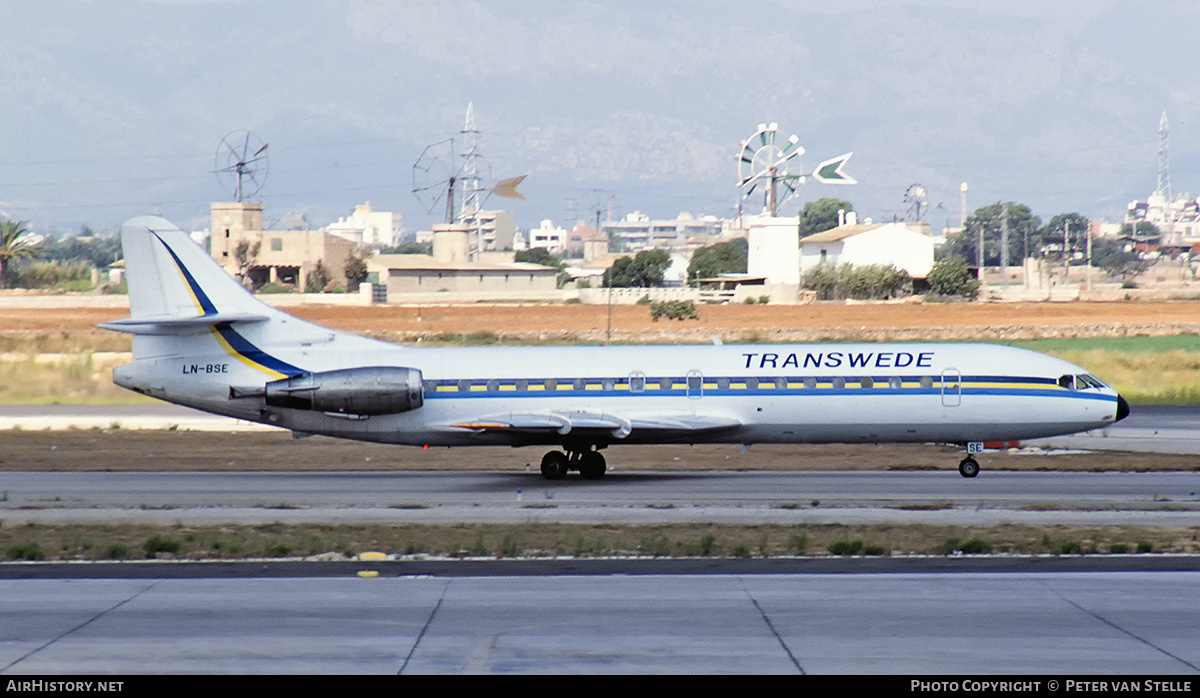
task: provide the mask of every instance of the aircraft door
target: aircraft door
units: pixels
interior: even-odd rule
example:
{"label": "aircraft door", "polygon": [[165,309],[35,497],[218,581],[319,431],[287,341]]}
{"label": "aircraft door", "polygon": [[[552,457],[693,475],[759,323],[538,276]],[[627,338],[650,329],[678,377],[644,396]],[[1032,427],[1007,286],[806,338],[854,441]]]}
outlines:
{"label": "aircraft door", "polygon": [[942,372],[941,381],[941,387],[942,405],[949,407],[955,407],[961,404],[962,387],[961,374],[959,370],[955,369],[947,369]]}
{"label": "aircraft door", "polygon": [[697,370],[689,370],[686,375],[686,388],[688,399],[699,399],[703,393],[703,380],[702,373]]}

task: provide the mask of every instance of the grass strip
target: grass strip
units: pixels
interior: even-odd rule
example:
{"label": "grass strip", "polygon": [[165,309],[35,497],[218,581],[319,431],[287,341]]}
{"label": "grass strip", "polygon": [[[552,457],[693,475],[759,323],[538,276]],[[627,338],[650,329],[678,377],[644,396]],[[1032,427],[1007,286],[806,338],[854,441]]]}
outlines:
{"label": "grass strip", "polygon": [[1172,530],[1125,526],[1039,526],[1007,525],[974,527],[934,525],[731,525],[705,524],[641,525],[526,524],[400,525],[229,525],[197,526],[140,524],[118,525],[0,525],[0,549],[4,560],[121,560],[148,559],[226,560],[325,556],[336,559],[371,551],[400,555],[429,555],[455,558],[578,557],[640,556],[645,557],[753,557],[855,555],[1055,554],[1200,553],[1200,527]]}

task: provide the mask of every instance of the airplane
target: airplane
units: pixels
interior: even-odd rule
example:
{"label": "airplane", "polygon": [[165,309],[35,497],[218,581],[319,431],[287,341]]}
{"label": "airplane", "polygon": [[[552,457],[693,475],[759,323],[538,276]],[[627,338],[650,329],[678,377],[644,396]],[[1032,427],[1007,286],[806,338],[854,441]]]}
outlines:
{"label": "airplane", "polygon": [[967,446],[959,474],[975,478],[984,444],[1063,435],[1110,426],[1130,414],[1128,401],[1081,367],[1030,350],[990,344],[932,343],[628,346],[441,348],[402,346],[325,328],[295,318],[258,300],[191,239],[164,218],[143,215],[124,222],[121,233],[129,287],[130,317],[97,326],[133,335],[133,362],[114,368],[114,383],[138,393],[208,412],[289,429],[298,437],[317,435],[422,447],[503,445],[554,447],[541,460],[541,475],[559,481],[574,470],[589,481],[603,477],[608,467],[601,451],[612,445],[635,444],[762,443],[943,443]]}

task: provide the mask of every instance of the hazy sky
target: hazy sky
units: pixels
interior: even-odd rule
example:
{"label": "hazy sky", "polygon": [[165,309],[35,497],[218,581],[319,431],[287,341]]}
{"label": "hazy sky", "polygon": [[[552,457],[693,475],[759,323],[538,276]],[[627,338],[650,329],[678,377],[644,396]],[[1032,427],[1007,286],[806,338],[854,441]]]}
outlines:
{"label": "hazy sky", "polygon": [[230,130],[249,129],[270,144],[269,176],[261,195],[269,222],[304,210],[315,225],[325,225],[368,199],[376,209],[400,211],[410,229],[435,219],[412,194],[412,166],[426,146],[462,130],[467,103],[472,101],[492,179],[527,173],[526,202],[510,205],[523,228],[549,217],[556,222],[611,198],[616,215],[635,210],[670,218],[681,211],[731,216],[738,200],[736,156],[759,122],[776,122],[807,149],[804,166],[853,150],[847,170],[861,183],[849,188],[809,183],[783,212],[825,195],[847,197],[863,215],[882,219],[904,214],[903,193],[914,182],[927,187],[935,226],[959,219],[959,182],[969,182],[968,210],[1005,198],[1026,203],[1045,219],[1066,210],[1115,220],[1130,201],[1155,189],[1159,115],[1166,110],[1171,121],[1171,172],[1174,191],[1200,194],[1200,119],[1199,3],[1170,2],[966,0],[778,2],[507,0],[503,2],[214,2],[60,2],[0,3],[0,213],[30,221],[36,229],[116,228],[127,217],[156,211],[186,228],[205,227],[209,201],[232,197],[213,173],[216,146]]}

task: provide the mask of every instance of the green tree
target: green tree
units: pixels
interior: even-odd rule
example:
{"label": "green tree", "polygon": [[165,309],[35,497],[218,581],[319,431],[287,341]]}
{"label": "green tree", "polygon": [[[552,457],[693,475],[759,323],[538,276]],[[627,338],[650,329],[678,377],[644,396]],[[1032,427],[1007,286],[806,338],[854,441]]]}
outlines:
{"label": "green tree", "polygon": [[[941,257],[958,256],[970,261],[971,265],[977,264],[980,232],[983,236],[984,266],[999,266],[1002,258],[1000,250],[1002,237],[1004,203],[998,202],[976,210],[966,221],[966,230],[950,238],[941,250]],[[1013,202],[1007,202],[1008,238],[1008,261],[1010,265],[1019,266],[1026,255],[1027,243],[1030,255],[1039,249],[1040,218],[1033,215],[1028,206]]]}
{"label": "green tree", "polygon": [[936,262],[931,269],[927,279],[934,294],[941,296],[958,296],[971,300],[977,298],[982,284],[971,274],[967,261],[960,257],[954,256],[944,258]]}
{"label": "green tree", "polygon": [[560,258],[550,252],[545,248],[537,247],[517,252],[514,256],[514,261],[521,263],[531,263],[554,268],[558,270],[556,281],[559,288],[571,280],[566,263]]}
{"label": "green tree", "polygon": [[729,241],[697,249],[693,254],[687,270],[687,277],[690,282],[702,278],[709,278],[728,273],[745,273],[747,269],[748,247],[748,241],[742,237]]}
{"label": "green tree", "polygon": [[1158,244],[1161,239],[1161,231],[1157,226],[1148,221],[1139,221],[1135,224],[1127,223],[1123,224],[1120,230],[1119,237],[1123,239],[1130,240],[1138,244]]}
{"label": "green tree", "polygon": [[1124,281],[1145,272],[1150,263],[1139,255],[1133,242],[1106,238],[1095,238],[1093,242],[1092,259],[1092,265],[1104,270],[1108,276],[1119,278]]}
{"label": "green tree", "polygon": [[605,287],[622,287],[643,288],[661,286],[666,270],[670,264],[669,254],[663,250],[644,250],[631,257],[626,256],[617,259],[604,275]]}
{"label": "green tree", "polygon": [[243,274],[250,267],[254,265],[261,250],[261,241],[256,241],[252,243],[248,240],[244,239],[238,242],[235,248],[234,257],[238,264],[239,274]]}
{"label": "green tree", "polygon": [[432,255],[432,242],[422,242],[408,241],[392,247],[382,249],[380,253],[387,254],[415,254]]}
{"label": "green tree", "polygon": [[79,236],[61,238],[49,237],[40,244],[40,257],[47,260],[67,262],[80,260],[85,261],[97,268],[104,269],[122,257],[119,236],[101,236],[95,234],[85,225]]}
{"label": "green tree", "polygon": [[345,264],[344,275],[347,281],[347,292],[354,293],[358,292],[360,284],[368,278],[368,270],[365,258],[357,254],[350,255]]}
{"label": "green tree", "polygon": [[1069,255],[1076,251],[1085,252],[1087,245],[1087,237],[1090,233],[1090,221],[1081,214],[1073,212],[1055,215],[1040,231],[1040,248],[1063,249],[1064,235],[1067,239],[1067,248],[1065,252]]}
{"label": "green tree", "polygon": [[529,249],[516,252],[514,256],[514,261],[520,263],[529,263],[538,264],[555,268],[561,268],[563,264],[562,260],[547,249],[543,247],[534,247]]}
{"label": "green tree", "polygon": [[22,259],[31,259],[39,256],[40,252],[30,239],[29,231],[24,222],[9,219],[0,222],[0,288],[7,288],[10,262]]}
{"label": "green tree", "polygon": [[330,282],[332,280],[328,271],[324,266],[322,261],[318,260],[313,270],[307,277],[304,291],[307,293],[321,293]]}
{"label": "green tree", "polygon": [[853,205],[847,201],[832,197],[824,197],[805,204],[800,213],[799,233],[801,238],[837,227],[839,210],[848,213],[853,210]]}

